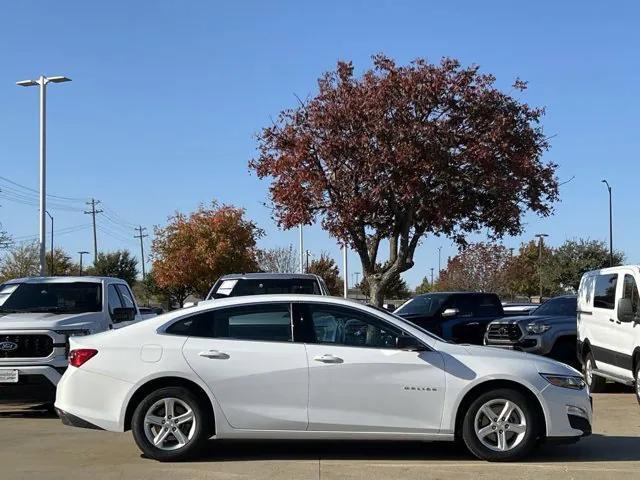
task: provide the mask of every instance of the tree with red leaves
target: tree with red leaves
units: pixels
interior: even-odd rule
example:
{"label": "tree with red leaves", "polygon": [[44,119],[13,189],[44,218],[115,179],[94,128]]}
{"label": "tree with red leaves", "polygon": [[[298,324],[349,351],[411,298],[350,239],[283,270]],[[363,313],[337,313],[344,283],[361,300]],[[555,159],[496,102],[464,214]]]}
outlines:
{"label": "tree with red leaves", "polygon": [[244,210],[230,205],[219,206],[213,201],[209,208],[203,206],[188,216],[178,213],[171,217],[167,226],[163,228],[155,228],[155,237],[152,243],[152,255],[153,277],[159,288],[172,292],[176,300],[181,306],[188,295],[195,295],[204,298],[215,281],[224,274],[258,271],[256,240],[263,236],[263,231],[253,222],[244,218]]}
{"label": "tree with red leaves", "polygon": [[[462,67],[458,61],[446,58],[436,65],[420,59],[401,67],[385,55],[375,55],[372,68],[357,78],[352,63],[338,62],[336,71],[328,72],[319,79],[317,96],[300,102],[298,107],[282,111],[274,124],[263,129],[258,138],[259,153],[249,164],[260,178],[271,177],[270,193],[276,219],[280,227],[287,229],[300,224],[310,224],[320,217],[323,229],[358,253],[374,304],[382,305],[381,291],[392,279],[413,266],[414,253],[422,238],[429,235],[445,236],[464,246],[467,234],[487,228],[495,238],[522,232],[522,216],[528,209],[542,216],[548,216],[558,195],[555,164],[542,162],[542,154],[549,146],[540,124],[544,110],[532,107],[495,87],[493,75],[480,73],[478,66]],[[525,82],[516,79],[514,90],[519,93],[526,88]],[[381,246],[389,246],[389,256],[379,260]]]}

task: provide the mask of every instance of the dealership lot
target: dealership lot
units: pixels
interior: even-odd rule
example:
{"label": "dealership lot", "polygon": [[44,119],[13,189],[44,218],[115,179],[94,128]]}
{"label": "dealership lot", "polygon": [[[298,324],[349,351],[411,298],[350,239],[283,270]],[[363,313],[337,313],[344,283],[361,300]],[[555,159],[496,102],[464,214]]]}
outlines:
{"label": "dealership lot", "polygon": [[197,479],[201,478],[234,479],[278,478],[327,479],[349,478],[370,480],[388,478],[409,479],[418,478],[457,479],[467,477],[501,479],[527,478],[598,479],[607,475],[622,479],[638,478],[640,470],[640,410],[633,395],[626,393],[609,393],[594,396],[595,422],[593,436],[572,446],[545,446],[527,462],[513,464],[495,464],[475,460],[461,448],[447,443],[432,444],[392,442],[271,442],[213,443],[206,456],[194,462],[178,464],[163,464],[142,458],[130,435],[79,429],[63,426],[58,419],[32,405],[0,405],[0,476],[3,480],[18,479],[90,479],[95,480],[132,478]]}

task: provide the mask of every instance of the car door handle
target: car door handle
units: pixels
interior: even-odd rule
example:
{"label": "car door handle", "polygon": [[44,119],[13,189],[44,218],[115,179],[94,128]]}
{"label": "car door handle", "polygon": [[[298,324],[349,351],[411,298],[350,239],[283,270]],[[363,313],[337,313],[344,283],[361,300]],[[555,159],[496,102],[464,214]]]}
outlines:
{"label": "car door handle", "polygon": [[615,320],[613,318],[609,318],[609,321],[613,323]]}
{"label": "car door handle", "polygon": [[479,322],[471,322],[469,323],[465,324],[468,326],[479,326]]}
{"label": "car door handle", "polygon": [[200,356],[211,359],[227,359],[231,357],[226,353],[216,350],[206,350],[208,351],[203,351],[198,354]]}
{"label": "car door handle", "polygon": [[343,359],[340,358],[330,354],[323,354],[325,355],[320,355],[313,357],[314,361],[316,361],[324,363],[343,363]]}

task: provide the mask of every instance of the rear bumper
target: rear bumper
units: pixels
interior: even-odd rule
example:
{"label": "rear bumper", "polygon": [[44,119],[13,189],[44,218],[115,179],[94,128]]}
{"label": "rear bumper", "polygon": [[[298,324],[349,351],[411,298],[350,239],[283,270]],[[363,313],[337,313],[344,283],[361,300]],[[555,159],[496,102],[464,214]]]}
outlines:
{"label": "rear bumper", "polygon": [[74,415],[68,413],[58,408],[54,408],[57,414],[61,420],[64,425],[76,427],[81,428],[93,429],[98,430],[104,430],[104,429],[85,420],[81,418]]}

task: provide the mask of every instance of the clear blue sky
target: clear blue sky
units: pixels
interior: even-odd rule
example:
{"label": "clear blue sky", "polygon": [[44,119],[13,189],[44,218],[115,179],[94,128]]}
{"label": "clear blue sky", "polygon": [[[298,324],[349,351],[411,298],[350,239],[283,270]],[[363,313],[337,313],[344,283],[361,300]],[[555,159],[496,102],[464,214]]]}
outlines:
{"label": "clear blue sky", "polygon": [[[175,210],[186,212],[213,198],[241,206],[268,233],[261,246],[296,244],[298,233],[279,231],[260,202],[267,200],[267,185],[248,172],[247,161],[256,152],[254,134],[283,108],[295,105],[294,93],[303,97],[315,91],[317,77],[341,59],[353,60],[359,70],[370,66],[370,55],[381,51],[403,63],[420,56],[436,61],[443,56],[455,56],[465,64],[474,63],[497,76],[499,85],[508,88],[517,76],[529,81],[530,88],[522,98],[532,104],[546,106],[545,129],[554,138],[546,159],[559,163],[559,179],[576,178],[562,188],[555,215],[547,219],[528,217],[524,236],[505,239],[505,245],[515,247],[538,231],[548,233],[554,246],[571,237],[608,238],[607,193],[600,180],[607,177],[614,188],[614,243],[633,262],[640,262],[638,208],[635,199],[640,177],[638,124],[640,76],[640,10],[636,2],[482,2],[402,1],[248,2],[169,1],[49,2],[3,2],[0,8],[0,175],[32,188],[38,188],[38,90],[15,87],[15,81],[44,74],[70,76],[74,82],[50,87],[48,102],[49,193],[76,198],[94,197],[103,201],[112,220],[100,218],[100,249],[128,248],[138,253],[130,224],[159,225]],[[0,198],[0,222],[16,237],[37,234],[37,208]],[[437,264],[437,246],[443,245],[443,260],[456,251],[447,239],[426,239],[416,255],[416,266],[404,276],[412,287]],[[90,230],[85,228],[59,235],[56,243],[71,252],[93,249]],[[334,241],[317,228],[307,229],[306,244],[313,253],[327,250],[339,261],[339,251]],[[51,206],[58,230],[88,224],[89,216]],[[362,270],[353,254],[350,272]],[[81,203],[62,202],[78,210]]]}

